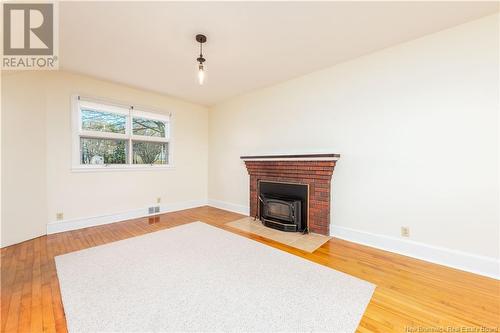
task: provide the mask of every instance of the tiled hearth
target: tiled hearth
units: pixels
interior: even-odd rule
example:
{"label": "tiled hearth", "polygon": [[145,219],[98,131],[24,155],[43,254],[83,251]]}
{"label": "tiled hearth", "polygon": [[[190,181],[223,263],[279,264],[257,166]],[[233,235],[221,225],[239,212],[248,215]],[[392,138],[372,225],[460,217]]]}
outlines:
{"label": "tiled hearth", "polygon": [[308,185],[309,190],[308,211],[308,227],[309,231],[325,235],[329,235],[330,216],[331,204],[330,200],[331,192],[331,181],[335,165],[340,156],[337,154],[310,154],[306,155],[279,155],[257,156],[242,156],[250,176],[250,213],[252,217],[257,214],[259,205],[258,194],[259,181],[265,181],[284,182],[302,184]]}

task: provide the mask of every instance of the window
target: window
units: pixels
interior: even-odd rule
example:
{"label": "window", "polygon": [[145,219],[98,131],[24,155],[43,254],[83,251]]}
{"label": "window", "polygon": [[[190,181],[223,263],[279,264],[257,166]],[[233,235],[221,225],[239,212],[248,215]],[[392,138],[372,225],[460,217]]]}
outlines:
{"label": "window", "polygon": [[74,98],[74,148],[73,167],[79,169],[97,169],[108,168],[112,169],[127,168],[139,168],[164,167],[171,165],[170,146],[170,116],[146,112],[131,106],[127,107],[93,101],[79,97]]}

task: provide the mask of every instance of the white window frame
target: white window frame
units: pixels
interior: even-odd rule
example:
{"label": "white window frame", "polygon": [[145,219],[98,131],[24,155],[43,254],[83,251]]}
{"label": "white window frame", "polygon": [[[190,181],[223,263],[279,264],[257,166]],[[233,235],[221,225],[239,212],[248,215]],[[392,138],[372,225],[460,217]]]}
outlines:
{"label": "white window frame", "polygon": [[[101,171],[124,170],[148,170],[169,169],[173,168],[172,149],[172,114],[165,115],[165,112],[150,112],[151,108],[123,104],[77,95],[72,95],[72,171]],[[109,139],[119,139],[126,140],[128,145],[127,164],[105,164],[101,165],[91,164],[81,164],[80,157],[80,139],[84,137]],[[111,112],[117,114],[122,114],[126,116],[126,122],[125,133],[114,133],[98,131],[82,130],[81,113],[81,106],[85,106],[97,110]],[[133,154],[132,145],[134,141],[156,142],[167,143],[168,164],[133,164]],[[132,131],[132,121],[133,117],[146,119],[157,120],[167,123],[166,138],[134,135]]]}

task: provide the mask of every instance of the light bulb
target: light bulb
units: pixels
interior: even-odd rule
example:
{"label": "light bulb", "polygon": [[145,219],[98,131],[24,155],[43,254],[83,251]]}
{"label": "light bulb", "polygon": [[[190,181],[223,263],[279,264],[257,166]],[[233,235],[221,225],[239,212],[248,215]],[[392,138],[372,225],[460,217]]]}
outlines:
{"label": "light bulb", "polygon": [[205,75],[204,68],[202,64],[199,65],[198,76],[198,80],[200,85],[203,85],[205,77]]}

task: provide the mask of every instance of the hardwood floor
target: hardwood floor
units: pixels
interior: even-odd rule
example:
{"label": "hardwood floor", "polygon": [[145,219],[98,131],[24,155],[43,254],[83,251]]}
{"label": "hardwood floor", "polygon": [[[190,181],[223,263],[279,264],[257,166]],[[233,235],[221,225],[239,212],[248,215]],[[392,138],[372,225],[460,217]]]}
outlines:
{"label": "hardwood floor", "polygon": [[[287,246],[267,239],[230,228],[225,223],[242,217],[241,215],[209,207],[202,207],[161,215],[154,218],[144,218],[41,237],[1,249],[1,332],[66,332],[66,325],[54,260],[54,256],[135,236],[199,220],[250,238],[371,282],[378,286],[358,328],[358,332],[421,332],[432,327],[439,329],[430,332],[483,332],[465,329],[482,326],[498,331],[500,324],[500,281],[452,269],[337,239],[333,239],[311,254]],[[449,326],[459,330],[448,330]]]}

